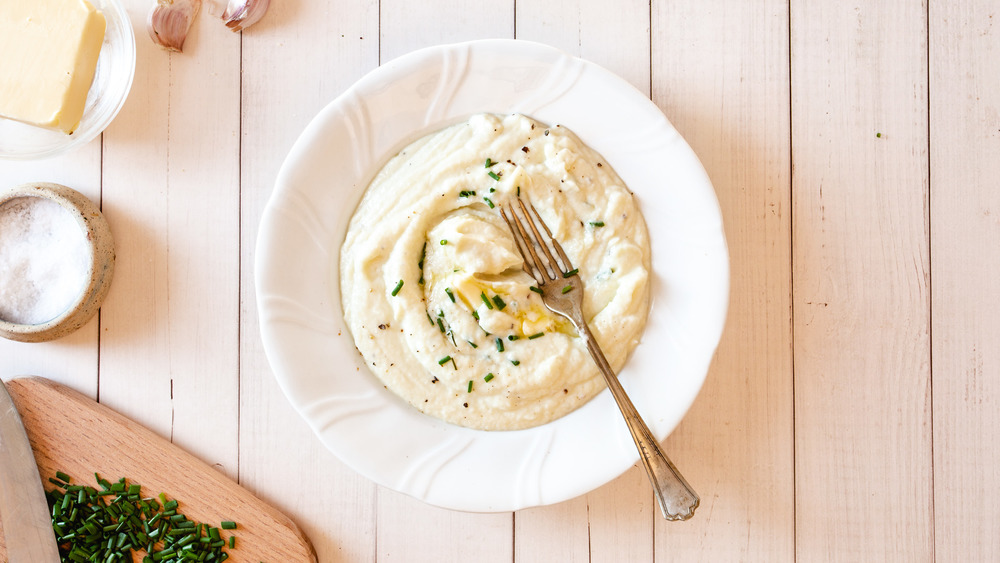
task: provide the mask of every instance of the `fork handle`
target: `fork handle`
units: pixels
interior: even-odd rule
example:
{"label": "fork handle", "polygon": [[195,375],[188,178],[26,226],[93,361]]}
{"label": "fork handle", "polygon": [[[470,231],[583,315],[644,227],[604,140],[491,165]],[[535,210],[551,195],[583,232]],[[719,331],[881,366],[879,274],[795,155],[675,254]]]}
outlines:
{"label": "fork handle", "polygon": [[579,328],[590,353],[597,364],[623,416],[636,445],[665,519],[670,521],[690,519],[701,501],[699,497],[664,453],[659,444],[639,414],[625,391],[585,322]]}

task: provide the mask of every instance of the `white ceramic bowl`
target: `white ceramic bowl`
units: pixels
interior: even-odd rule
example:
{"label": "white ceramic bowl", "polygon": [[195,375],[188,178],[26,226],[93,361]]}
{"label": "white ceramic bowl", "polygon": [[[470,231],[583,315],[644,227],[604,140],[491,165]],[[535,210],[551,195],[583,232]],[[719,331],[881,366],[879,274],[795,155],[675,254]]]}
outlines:
{"label": "white ceramic bowl", "polygon": [[386,389],[366,367],[343,320],[339,282],[339,254],[350,217],[374,173],[389,158],[414,139],[480,112],[522,113],[549,124],[563,124],[603,155],[635,194],[649,227],[653,266],[651,314],[641,342],[619,376],[655,436],[662,440],[673,430],[697,395],[720,337],[728,303],[728,259],[718,202],[700,161],[660,111],[647,97],[609,71],[550,47],[525,41],[487,40],[424,49],[389,62],[364,77],[319,113],[293,146],[279,174],[260,226],[255,267],[258,306],[264,348],[280,387],[325,445],[349,466],[378,483],[439,506],[470,511],[504,511],[562,501],[590,491],[623,473],[638,459],[636,449],[610,394],[606,391],[567,416],[535,428],[509,432],[487,432],[454,426],[418,412]]}
{"label": "white ceramic bowl", "polygon": [[104,13],[107,24],[104,40],[98,60],[94,79],[89,91],[80,125],[71,135],[0,118],[0,158],[16,160],[26,160],[52,157],[88,143],[104,131],[116,116],[123,105],[131,88],[136,62],[136,48],[133,30],[127,13],[118,0],[90,0],[93,5]]}

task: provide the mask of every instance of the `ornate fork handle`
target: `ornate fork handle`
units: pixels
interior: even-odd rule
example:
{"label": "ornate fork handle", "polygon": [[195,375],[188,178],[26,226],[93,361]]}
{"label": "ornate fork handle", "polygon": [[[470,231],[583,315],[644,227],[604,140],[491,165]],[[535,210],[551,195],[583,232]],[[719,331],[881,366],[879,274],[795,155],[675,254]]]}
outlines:
{"label": "ornate fork handle", "polygon": [[582,311],[583,282],[558,242],[533,206],[526,206],[522,199],[516,199],[523,221],[512,205],[501,205],[501,215],[510,228],[518,249],[524,260],[524,270],[534,278],[547,308],[567,318],[573,323],[599,368],[623,416],[636,445],[665,519],[670,520],[686,520],[692,517],[700,502],[699,498],[665,454],[627,395],[584,319]]}
{"label": "ornate fork handle", "polygon": [[570,318],[585,342],[591,355],[597,364],[623,416],[637,448],[665,519],[673,521],[690,519],[701,502],[699,497],[664,453],[659,444],[637,411],[609,364],[596,340],[591,333],[586,323]]}

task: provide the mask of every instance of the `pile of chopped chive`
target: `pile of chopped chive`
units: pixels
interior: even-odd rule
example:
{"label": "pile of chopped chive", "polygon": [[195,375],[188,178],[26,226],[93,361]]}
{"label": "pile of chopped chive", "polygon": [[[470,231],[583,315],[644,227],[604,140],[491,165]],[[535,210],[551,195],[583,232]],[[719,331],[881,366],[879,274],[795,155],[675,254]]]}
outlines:
{"label": "pile of chopped chive", "polygon": [[[57,487],[46,494],[51,509],[52,521],[62,561],[73,563],[92,562],[96,563],[133,562],[132,551],[144,551],[143,563],[220,562],[230,558],[223,548],[235,548],[235,536],[224,538],[218,528],[192,521],[178,511],[178,501],[169,499],[161,492],[157,499],[141,497],[141,485],[127,483],[124,477],[112,484],[95,473],[95,479],[101,488],[71,484],[71,477],[58,471],[55,478],[48,479]],[[230,530],[237,528],[235,522],[225,521],[220,524],[221,529]]]}

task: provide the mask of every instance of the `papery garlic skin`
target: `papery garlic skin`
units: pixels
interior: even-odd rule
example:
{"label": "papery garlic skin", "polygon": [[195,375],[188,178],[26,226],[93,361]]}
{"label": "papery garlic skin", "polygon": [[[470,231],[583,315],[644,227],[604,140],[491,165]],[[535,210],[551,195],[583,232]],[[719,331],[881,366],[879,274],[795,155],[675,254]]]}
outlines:
{"label": "papery garlic skin", "polygon": [[157,0],[150,12],[147,21],[147,30],[153,42],[169,51],[181,52],[188,33],[201,7],[202,0]]}
{"label": "papery garlic skin", "polygon": [[260,20],[268,9],[270,0],[230,0],[222,16],[226,26],[235,32],[239,32]]}

